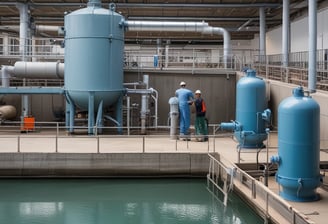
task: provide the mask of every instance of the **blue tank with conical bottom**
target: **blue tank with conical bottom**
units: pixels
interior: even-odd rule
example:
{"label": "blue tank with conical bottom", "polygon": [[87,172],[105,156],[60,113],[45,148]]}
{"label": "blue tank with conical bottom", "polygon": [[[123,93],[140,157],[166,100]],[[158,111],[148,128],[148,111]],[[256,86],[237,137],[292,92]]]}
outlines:
{"label": "blue tank with conical bottom", "polygon": [[322,182],[319,165],[320,161],[320,108],[317,102],[310,97],[304,95],[303,87],[299,87],[293,90],[293,96],[287,98],[281,102],[278,108],[278,156],[271,157],[271,161],[279,165],[276,175],[276,180],[282,188],[280,195],[287,200],[294,201],[313,201],[319,199],[316,189]]}
{"label": "blue tank with conical bottom", "polygon": [[[83,110],[88,110],[89,116],[89,130],[95,124],[94,119],[94,112],[102,112],[101,105],[103,108],[116,104],[120,111],[123,105],[119,105],[124,91],[123,84],[123,62],[124,40],[124,32],[123,17],[114,11],[115,9],[114,4],[110,5],[110,10],[101,8],[101,0],[89,0],[88,7],[73,12],[65,16],[65,88],[67,97],[70,107],[75,106]],[[74,113],[73,107],[70,113]]]}

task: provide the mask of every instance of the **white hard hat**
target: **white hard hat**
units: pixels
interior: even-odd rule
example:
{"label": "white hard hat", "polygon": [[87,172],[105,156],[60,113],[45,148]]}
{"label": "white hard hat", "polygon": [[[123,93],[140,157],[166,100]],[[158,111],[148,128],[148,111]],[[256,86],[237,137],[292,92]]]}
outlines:
{"label": "white hard hat", "polygon": [[181,81],[180,84],[180,86],[185,86],[187,84],[183,81]]}
{"label": "white hard hat", "polygon": [[201,94],[201,91],[200,90],[196,90],[195,93],[196,94]]}

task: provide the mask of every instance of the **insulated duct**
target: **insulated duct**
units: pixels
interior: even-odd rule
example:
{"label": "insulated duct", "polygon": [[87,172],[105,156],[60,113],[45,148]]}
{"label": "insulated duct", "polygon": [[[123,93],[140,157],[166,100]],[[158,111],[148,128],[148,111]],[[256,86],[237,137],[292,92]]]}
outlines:
{"label": "insulated duct", "polygon": [[64,63],[54,62],[25,62],[19,61],[14,64],[14,72],[15,76],[17,76],[25,78],[33,78],[52,79],[59,79],[57,78],[63,79],[64,77]]}
{"label": "insulated duct", "polygon": [[224,54],[224,63],[226,69],[229,57],[231,54],[230,34],[226,29],[219,27],[205,27],[202,33],[206,34],[210,34],[223,35],[224,45],[223,44]]}
{"label": "insulated duct", "polygon": [[224,47],[224,64],[226,69],[228,60],[231,53],[230,34],[226,29],[219,27],[209,27],[208,23],[202,22],[180,22],[158,21],[124,21],[124,25],[129,29],[127,30],[136,31],[155,31],[159,32],[163,31],[182,32],[182,31],[187,32],[197,32],[205,34],[219,35],[223,35],[224,44],[223,49]]}

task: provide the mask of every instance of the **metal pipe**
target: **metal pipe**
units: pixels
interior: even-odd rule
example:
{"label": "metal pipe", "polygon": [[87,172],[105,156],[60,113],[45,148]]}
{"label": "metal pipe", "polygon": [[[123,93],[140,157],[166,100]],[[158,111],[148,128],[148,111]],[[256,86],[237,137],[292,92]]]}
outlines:
{"label": "metal pipe", "polygon": [[[176,3],[178,4],[172,3],[163,3],[165,4],[157,3],[116,3],[117,8],[177,8],[175,7],[184,8],[247,8],[258,8],[262,7],[271,8],[276,8],[281,7],[281,3],[265,3],[237,4],[239,3],[233,4],[219,4],[221,3],[215,4],[194,4]],[[30,5],[37,7],[77,7],[85,6],[85,3],[58,3],[54,2],[40,3],[32,2],[34,3],[27,3]],[[13,2],[0,2],[0,6],[12,6],[16,4]],[[104,5],[108,5],[105,3],[101,4]]]}
{"label": "metal pipe", "polygon": [[126,96],[127,112],[126,117],[127,115],[127,134],[129,137],[130,133],[130,97],[128,96]]}
{"label": "metal pipe", "polygon": [[26,4],[21,3],[17,3],[16,6],[18,9],[20,13],[20,29],[19,33],[20,39],[20,43],[19,48],[20,54],[22,57],[22,61],[26,61],[27,48],[28,26],[29,26],[28,5]]}
{"label": "metal pipe", "polygon": [[141,134],[146,134],[146,123],[147,107],[147,96],[148,95],[144,94],[141,97],[141,109],[140,113],[141,125]]}
{"label": "metal pipe", "polygon": [[308,4],[309,20],[309,54],[308,59],[309,63],[308,72],[308,88],[310,93],[312,93],[316,92],[316,64],[317,36],[317,1],[315,0],[309,0]]}
{"label": "metal pipe", "polygon": [[260,61],[261,63],[265,63],[266,49],[266,26],[265,15],[265,11],[264,7],[262,7],[259,9],[260,19],[260,37],[259,41],[260,53]]}
{"label": "metal pipe", "polygon": [[158,91],[154,89],[150,88],[154,91],[152,92],[155,93],[155,96],[152,95],[153,100],[154,98],[155,104],[155,121],[154,125],[156,129],[158,125]]}
{"label": "metal pipe", "polygon": [[[21,3],[17,3],[16,6],[19,10],[20,14],[20,29],[19,34],[20,38],[19,47],[20,54],[22,57],[22,61],[26,61],[27,59],[27,48],[28,32],[29,20],[28,9],[28,5],[26,4]],[[29,115],[29,96],[27,95],[23,95],[22,98],[22,113],[21,115],[22,119],[21,119],[23,122],[23,118]]]}
{"label": "metal pipe", "polygon": [[289,61],[290,43],[290,21],[289,12],[290,4],[289,0],[284,0],[283,3],[283,13],[282,36],[282,44],[283,62],[282,60],[284,68],[288,67]]}
{"label": "metal pipe", "polygon": [[10,83],[9,81],[10,75],[14,73],[14,67],[12,66],[2,66],[1,73],[2,87],[9,87]]}
{"label": "metal pipe", "polygon": [[208,23],[202,22],[181,22],[161,21],[124,21],[124,25],[131,31],[170,31],[175,32],[173,31],[180,32],[202,32],[204,28],[204,27],[208,27]]}
{"label": "metal pipe", "polygon": [[64,63],[56,62],[25,62],[19,61],[14,64],[14,72],[15,76],[17,76],[27,78],[40,78],[55,79],[59,79],[57,78],[63,79],[64,77]]}
{"label": "metal pipe", "polygon": [[228,67],[227,62],[228,64],[228,60],[231,56],[231,45],[230,40],[231,42],[230,34],[226,29],[219,27],[205,27],[203,31],[204,34],[221,34],[223,35],[224,45],[223,44],[224,52],[224,65],[226,69]]}

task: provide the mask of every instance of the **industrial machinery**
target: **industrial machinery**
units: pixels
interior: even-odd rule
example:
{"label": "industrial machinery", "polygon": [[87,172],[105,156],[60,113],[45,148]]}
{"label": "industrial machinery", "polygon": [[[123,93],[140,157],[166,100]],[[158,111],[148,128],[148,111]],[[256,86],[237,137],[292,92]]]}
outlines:
{"label": "industrial machinery", "polygon": [[293,201],[313,201],[319,199],[316,189],[321,184],[322,180],[319,167],[320,159],[320,108],[317,102],[308,95],[307,96],[301,86],[293,90],[293,96],[287,98],[280,103],[278,109],[278,155],[271,158],[271,162],[278,164],[278,171],[276,174],[276,180],[282,187],[280,194],[283,198]]}
{"label": "industrial machinery", "polygon": [[[158,91],[148,87],[148,80],[146,89],[129,89],[125,87],[123,82],[124,44],[124,34],[125,30],[138,31],[154,31],[162,32],[163,30],[173,32],[177,31],[194,32],[223,35],[224,43],[224,64],[227,68],[227,59],[231,53],[230,38],[229,32],[223,28],[217,27],[211,27],[205,22],[136,21],[126,21],[121,14],[115,12],[115,4],[109,3],[109,9],[102,8],[101,0],[89,0],[86,7],[66,14],[64,31],[65,39],[63,46],[65,47],[65,63],[53,62],[30,62],[26,60],[29,53],[26,41],[29,27],[29,12],[28,5],[23,3],[17,5],[20,12],[20,19],[25,22],[20,23],[20,51],[22,55],[22,62],[16,62],[14,66],[2,66],[2,88],[0,88],[0,94],[20,94],[22,101],[22,119],[31,115],[29,108],[29,94],[60,94],[65,96],[66,102],[66,126],[69,133],[73,133],[75,128],[75,117],[78,111],[82,111],[86,114],[88,134],[94,134],[104,126],[103,119],[109,120],[115,124],[121,133],[123,124],[123,98],[127,97],[128,104],[128,94],[141,94],[140,118],[141,122],[141,133],[145,134],[146,118],[148,114],[148,100],[150,94],[157,105]],[[23,87],[15,88],[10,86],[10,78],[15,76],[22,78],[51,78],[56,79],[64,77],[64,87],[35,87],[29,88]],[[157,106],[155,112],[154,126],[157,127]],[[111,115],[105,112],[110,109]],[[131,105],[127,105],[128,110]]]}
{"label": "industrial machinery", "polygon": [[267,109],[266,88],[265,82],[260,78],[256,77],[256,73],[255,70],[248,69],[246,72],[246,76],[242,78],[238,81],[236,91],[237,91],[236,98],[236,120],[228,123],[221,123],[219,127],[223,130],[227,130],[234,131],[234,136],[239,143],[238,147],[239,149],[246,148],[259,148],[259,149],[264,147],[263,141],[267,139],[267,131],[266,129],[271,119],[271,111]]}
{"label": "industrial machinery", "polygon": [[[124,90],[123,85],[123,64],[124,34],[123,17],[119,14],[115,12],[114,4],[111,4],[110,10],[101,8],[101,1],[89,1],[88,7],[73,12],[65,16],[65,84],[66,96],[68,104],[67,109],[67,120],[71,132],[74,125],[75,106],[88,111],[88,133],[92,135],[95,124],[102,126],[101,122],[102,118],[102,108],[116,104],[116,119],[118,123],[122,124],[122,98]],[[94,112],[98,112],[96,123]]]}

